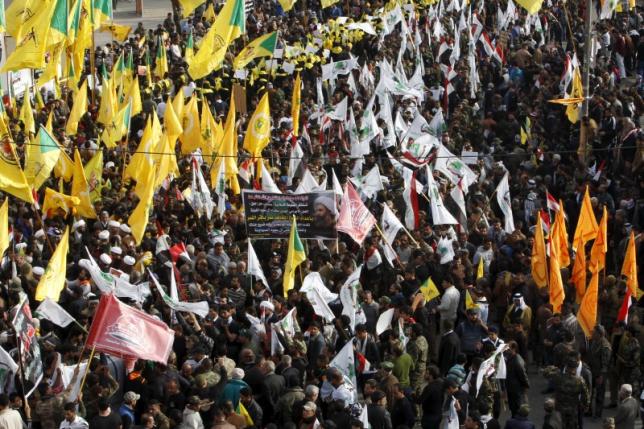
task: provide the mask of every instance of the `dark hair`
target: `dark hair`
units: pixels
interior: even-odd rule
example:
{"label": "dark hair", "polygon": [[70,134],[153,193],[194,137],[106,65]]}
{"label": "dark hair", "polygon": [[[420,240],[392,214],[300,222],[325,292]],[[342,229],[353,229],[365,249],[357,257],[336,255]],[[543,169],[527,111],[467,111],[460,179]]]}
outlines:
{"label": "dark hair", "polygon": [[459,364],[465,364],[467,361],[467,356],[463,353],[459,353],[456,358],[456,363]]}
{"label": "dark hair", "polygon": [[250,387],[244,387],[240,389],[240,394],[244,396],[251,396],[253,395],[252,390]]}
{"label": "dark hair", "polygon": [[76,412],[76,404],[73,402],[68,402],[64,404],[64,410],[67,411],[72,411]]}
{"label": "dark hair", "polygon": [[110,407],[110,403],[109,398],[104,397],[100,397],[98,401],[98,407],[100,411],[105,411]]}
{"label": "dark hair", "polygon": [[0,407],[6,408],[9,404],[10,402],[9,397],[8,395],[3,393],[4,394],[0,394]]}

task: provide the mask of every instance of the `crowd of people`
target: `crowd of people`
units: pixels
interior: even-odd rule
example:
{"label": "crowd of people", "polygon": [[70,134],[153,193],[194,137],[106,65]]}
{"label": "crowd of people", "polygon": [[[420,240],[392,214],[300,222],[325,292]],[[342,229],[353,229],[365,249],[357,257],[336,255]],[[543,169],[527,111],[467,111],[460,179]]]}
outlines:
{"label": "crowd of people", "polygon": [[[624,4],[607,19],[598,19],[602,6],[596,2],[546,0],[533,16],[511,0],[414,2],[348,1],[321,8],[317,0],[300,0],[286,13],[280,1],[256,1],[246,11],[246,34],[230,46],[223,67],[196,81],[191,78],[187,49],[197,50],[222,7],[209,0],[184,17],[180,0],[157,28],[136,27],[124,42],[113,42],[87,51],[78,87],[90,75],[101,84],[122,57],[132,56],[143,105],[114,149],[105,146],[98,118],[102,95],[99,85],[89,85],[89,106],[73,136],[64,131],[78,89],[63,83],[58,94],[44,90],[33,100],[36,129],[52,118],[52,133],[72,160],[76,148],[85,164],[102,151],[102,174],[90,181],[96,220],[60,210],[43,218],[38,207],[7,194],[12,241],[2,263],[0,342],[15,362],[20,362],[12,319],[25,294],[34,314],[44,377],[34,386],[26,386],[20,370],[1,368],[0,428],[89,429],[173,428],[424,429],[635,428],[641,420],[643,310],[621,269],[632,236],[638,262],[644,259],[644,135],[640,130],[644,68],[642,9]],[[152,115],[163,121],[169,100],[180,92],[197,98],[200,110],[210,109],[216,122],[224,124],[230,107],[237,104],[238,181],[242,189],[262,189],[266,184],[243,146],[248,121],[263,94],[269,93],[272,138],[261,154],[270,177],[281,193],[295,193],[306,172],[332,190],[351,181],[377,220],[386,206],[406,225],[389,244],[375,227],[360,245],[340,231],[337,240],[305,240],[306,259],[295,271],[294,288],[284,290],[289,240],[249,240],[241,197],[230,183],[226,186],[223,213],[199,214],[184,190],[191,187],[195,167],[210,177],[208,161],[198,164],[176,144],[177,174],[158,182],[144,235],[138,244],[127,221],[141,196],[125,174]],[[599,276],[597,322],[588,336],[576,318],[581,305],[572,278],[573,263],[560,269],[566,299],[558,309],[552,304],[550,287],[536,285],[531,265],[538,222],[548,226],[562,210],[571,240],[587,191],[596,221],[608,215],[605,267]],[[119,299],[166,323],[175,333],[168,362],[126,361],[84,347],[102,292],[84,262],[90,254],[102,271],[125,279],[146,293]],[[66,228],[70,230],[65,287],[58,302],[76,321],[63,328],[37,313],[36,289]],[[337,295],[358,272],[356,308],[348,312],[341,298],[327,300],[334,320],[323,317],[300,287],[310,273],[317,273],[328,293]],[[270,31],[278,31],[276,56],[251,62],[243,75],[231,68],[232,60],[246,43]],[[5,96],[5,113],[15,150],[23,165],[34,136],[21,120],[21,102]],[[566,74],[590,62],[586,116],[580,106],[548,102],[573,96]],[[208,315],[172,310],[152,284],[151,272],[168,292],[174,276],[182,302],[208,302]],[[435,167],[445,148],[476,176],[465,184]],[[514,224],[508,229],[507,216],[493,194],[506,175]],[[291,99],[297,72],[301,77],[300,133],[294,135]],[[357,61],[354,69],[322,80],[322,64]],[[585,7],[593,7],[591,58],[585,58]],[[367,196],[362,178],[376,166],[383,187]],[[459,222],[439,224],[431,203],[436,197]],[[47,187],[69,193],[70,185],[57,169],[44,181]],[[253,246],[266,279],[249,273],[249,242]],[[161,77],[145,71],[159,60],[164,49],[169,70]],[[403,19],[390,29],[384,14],[399,5]],[[409,198],[404,170],[412,171],[419,198]],[[350,112],[340,119],[328,116],[346,96]],[[347,344],[352,345],[349,371],[337,365]],[[379,86],[387,78],[405,83],[403,91]],[[429,134],[437,142],[424,153],[420,142]],[[372,117],[378,128],[362,146]],[[426,300],[429,281],[439,294]],[[180,258],[166,251],[181,245]],[[570,122],[570,110],[577,109],[577,122]],[[325,223],[335,225],[330,208]],[[370,28],[347,25],[367,21]],[[38,193],[42,204],[45,186]]]}

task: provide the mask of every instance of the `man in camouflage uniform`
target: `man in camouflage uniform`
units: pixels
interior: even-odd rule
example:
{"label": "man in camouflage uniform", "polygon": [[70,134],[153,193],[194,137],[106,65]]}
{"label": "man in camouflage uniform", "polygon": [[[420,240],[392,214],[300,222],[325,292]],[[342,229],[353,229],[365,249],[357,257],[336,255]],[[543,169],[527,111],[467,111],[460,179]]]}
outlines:
{"label": "man in camouflage uniform", "polygon": [[478,372],[483,361],[481,358],[475,357],[472,362],[472,371],[470,381],[469,391],[475,398],[475,402],[478,409],[485,409],[492,410],[494,406],[494,397],[496,389],[495,388],[496,384],[487,376],[483,376],[482,383],[477,393],[476,384]]}
{"label": "man in camouflage uniform", "polygon": [[423,335],[422,325],[418,324],[414,324],[411,328],[411,340],[407,346],[408,352],[416,364],[410,375],[411,386],[418,395],[420,395],[422,386],[424,382],[429,347],[427,339]]}
{"label": "man in camouflage uniform", "polygon": [[633,397],[639,397],[639,385],[641,372],[640,369],[640,344],[636,337],[639,335],[639,328],[634,325],[629,325],[624,334],[617,353],[617,368],[620,379],[620,384],[631,384],[633,387]]}
{"label": "man in camouflage uniform", "polygon": [[544,370],[544,375],[552,380],[554,386],[556,410],[560,412],[562,419],[563,427],[567,429],[579,429],[580,413],[588,409],[590,399],[588,389],[584,380],[576,375],[576,371],[578,364],[577,359],[569,359],[563,372],[555,367],[549,367]]}
{"label": "man in camouflage uniform", "polygon": [[611,355],[611,347],[609,342],[606,338],[606,331],[602,325],[597,325],[594,330],[589,344],[587,361],[590,367],[593,379],[593,390],[595,407],[593,416],[599,418],[601,417],[604,405],[604,399]]}

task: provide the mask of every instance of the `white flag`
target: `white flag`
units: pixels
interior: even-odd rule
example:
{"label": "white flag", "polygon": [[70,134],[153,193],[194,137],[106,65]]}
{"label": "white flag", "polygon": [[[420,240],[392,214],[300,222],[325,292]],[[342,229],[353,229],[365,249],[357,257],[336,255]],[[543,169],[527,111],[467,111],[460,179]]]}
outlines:
{"label": "white flag", "polygon": [[392,246],[395,239],[399,231],[404,228],[404,227],[400,221],[389,207],[385,204],[383,207],[383,211],[381,219],[381,225],[385,241],[384,252],[387,259],[393,267],[393,262],[396,258],[396,253]]}
{"label": "white flag", "polygon": [[289,160],[288,175],[287,183],[289,186],[292,184],[292,180],[296,173],[298,168],[301,164],[304,153],[299,143],[296,142],[291,151]]}
{"label": "white flag", "polygon": [[40,317],[50,321],[56,325],[64,328],[74,322],[74,318],[62,307],[57,303],[49,298],[47,298],[37,307],[36,312]]}
{"label": "white flag", "polygon": [[428,185],[428,193],[430,200],[432,219],[434,225],[451,225],[458,224],[458,222],[445,207],[437,185],[433,177],[433,174],[428,165],[426,169]]}
{"label": "white flag", "polygon": [[343,190],[341,185],[336,175],[335,171],[336,170],[332,168],[332,181],[333,191],[335,195],[341,198],[342,198],[343,194]]}
{"label": "white flag", "polygon": [[347,117],[348,107],[348,96],[343,99],[336,105],[334,105],[332,110],[326,113],[326,116],[331,119],[340,121],[345,122]]}
{"label": "white flag", "polygon": [[437,251],[441,257],[440,264],[444,264],[452,261],[455,255],[451,238],[446,237],[440,239],[437,245]]}
{"label": "white flag", "polygon": [[263,270],[257,256],[249,238],[248,243],[248,251],[247,249],[248,257],[248,267],[247,269],[248,273],[260,279],[265,286],[270,289],[269,284],[263,272]]}
{"label": "white flag", "polygon": [[[353,387],[357,387],[357,382],[355,370],[354,343],[352,339],[348,341],[329,364],[329,366],[338,369],[342,373],[345,378],[349,380]],[[353,399],[351,403],[356,402]]]}
{"label": "white flag", "polygon": [[395,309],[392,308],[387,310],[380,314],[376,326],[376,335],[380,335],[387,330],[391,328],[391,324],[392,322]]}
{"label": "white flag", "polygon": [[80,391],[80,385],[87,368],[88,362],[86,361],[81,363],[78,367],[78,371],[76,377],[74,377],[74,372],[78,365],[61,365],[61,377],[63,384],[64,388],[67,389],[71,383],[72,387],[70,392],[66,400],[72,402],[76,400]]}
{"label": "white flag", "polygon": [[317,272],[310,272],[304,279],[299,292],[308,294],[309,290],[318,289],[322,298],[327,304],[334,301],[338,298],[338,294],[332,292],[325,286],[319,273]]}
{"label": "white flag", "polygon": [[274,327],[280,330],[282,335],[292,337],[296,334],[296,331],[299,331],[299,326],[295,318],[295,314],[296,308],[294,308],[288,312],[286,316],[284,316],[281,320],[274,324]]}
{"label": "white flag", "polygon": [[312,175],[308,169],[303,173],[304,174],[297,188],[294,192],[294,194],[298,194],[309,193],[315,191],[326,190],[321,188],[320,184],[317,181]]}
{"label": "white flag", "polygon": [[496,197],[500,208],[504,215],[505,220],[504,225],[504,229],[506,233],[510,234],[514,232],[515,228],[513,218],[509,185],[508,178],[508,172],[506,172],[496,188]]}
{"label": "white flag", "polygon": [[268,169],[265,165],[262,165],[261,180],[262,190],[267,192],[276,193],[282,193],[278,187],[275,183]]}
{"label": "white flag", "polygon": [[[194,158],[193,163],[193,177],[190,202],[192,207],[199,216],[205,215],[210,220],[214,206],[209,190],[202,173],[199,163]],[[219,182],[223,181],[225,187],[224,163],[222,160],[220,171],[217,178],[216,191],[220,198],[225,194],[220,187]],[[220,214],[224,214],[220,210]]]}
{"label": "white flag", "polygon": [[342,314],[349,316],[351,330],[354,331],[357,324],[366,322],[366,318],[358,304],[357,293],[362,266],[362,264],[349,276],[341,288],[339,296],[343,306]]}
{"label": "white flag", "polygon": [[350,180],[354,183],[361,193],[369,199],[373,198],[378,192],[384,190],[379,169],[376,164],[367,174],[360,179],[356,179],[352,178]]}
{"label": "white flag", "polygon": [[349,59],[330,63],[322,65],[322,80],[331,80],[335,79],[339,76],[348,74],[352,70],[358,66],[357,58],[352,57]]}
{"label": "white flag", "polygon": [[285,349],[279,340],[278,335],[275,329],[276,325],[277,324],[273,324],[273,328],[271,331],[271,356],[280,355],[285,351]]}
{"label": "white flag", "polygon": [[172,310],[193,313],[203,318],[207,316],[209,312],[209,306],[207,301],[193,302],[185,302],[174,299],[164,291],[153,273],[149,271],[151,278],[163,300]]}
{"label": "white flag", "polygon": [[368,416],[368,408],[365,404],[362,408],[361,415],[360,413],[359,419],[362,423],[364,429],[370,429],[371,427],[369,423]]}
{"label": "white flag", "polygon": [[314,310],[317,315],[323,318],[330,323],[335,319],[335,315],[325,301],[320,291],[317,287],[313,287],[310,291],[306,293],[307,298],[313,307]]}

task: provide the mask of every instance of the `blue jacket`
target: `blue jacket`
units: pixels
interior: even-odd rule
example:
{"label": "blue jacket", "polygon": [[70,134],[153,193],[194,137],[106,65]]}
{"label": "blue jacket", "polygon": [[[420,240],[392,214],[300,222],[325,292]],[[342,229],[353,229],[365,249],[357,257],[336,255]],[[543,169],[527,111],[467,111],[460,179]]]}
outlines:
{"label": "blue jacket", "polygon": [[234,408],[236,408],[238,404],[240,396],[240,390],[245,387],[249,387],[247,383],[242,380],[230,379],[224,388],[220,401],[220,405],[226,404],[226,401],[231,401]]}

